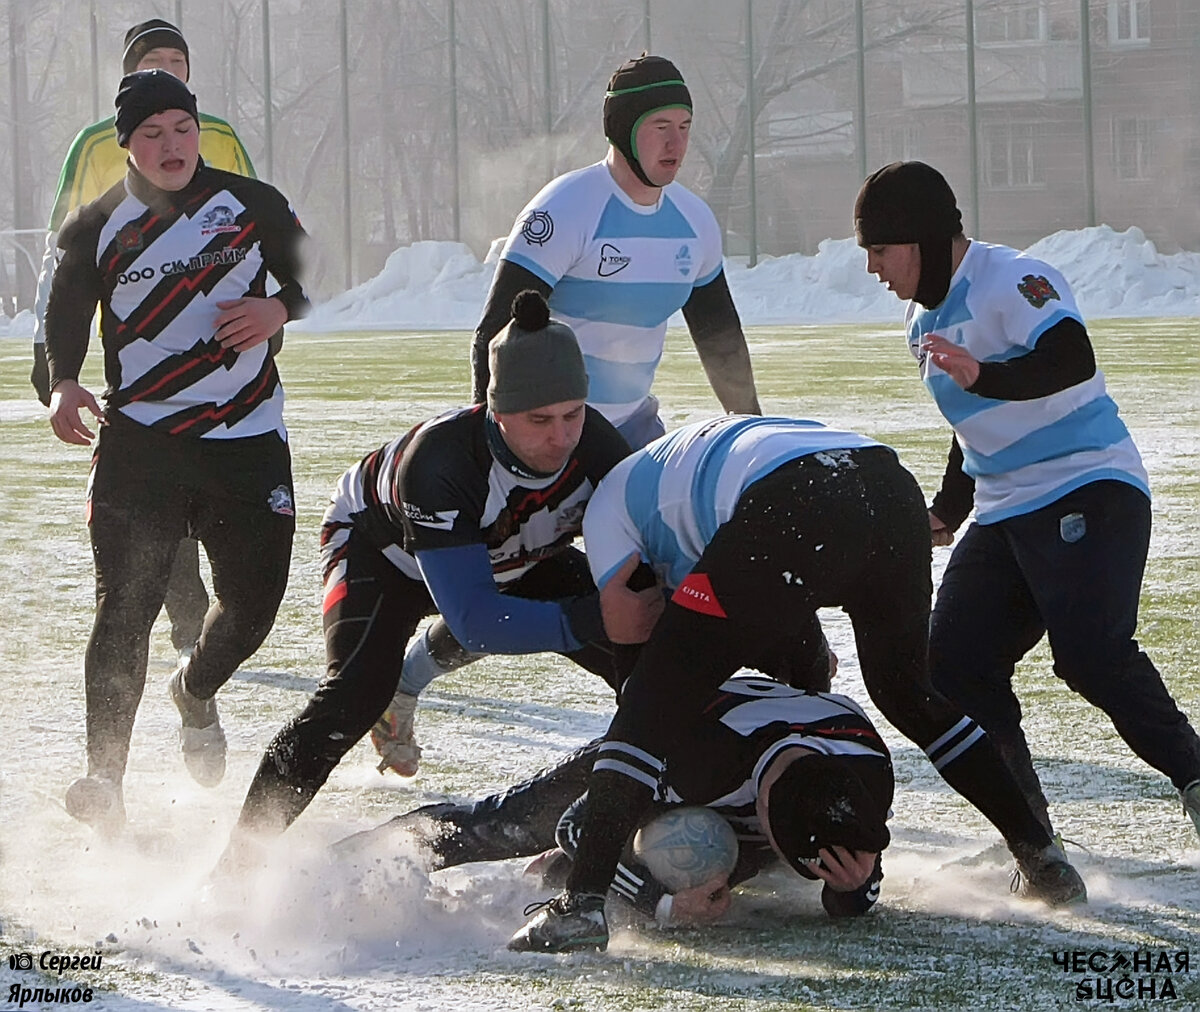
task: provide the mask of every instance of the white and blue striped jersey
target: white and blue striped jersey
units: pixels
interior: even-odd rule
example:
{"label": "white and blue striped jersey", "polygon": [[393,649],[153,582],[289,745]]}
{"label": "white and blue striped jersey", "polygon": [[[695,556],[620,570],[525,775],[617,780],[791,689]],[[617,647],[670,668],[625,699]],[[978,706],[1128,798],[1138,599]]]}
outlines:
{"label": "white and blue striped jersey", "polygon": [[963,471],[975,480],[976,521],[984,525],[1036,510],[1093,481],[1114,479],[1127,482],[1150,494],[1140,455],[1107,390],[1100,369],[1087,381],[1038,399],[1015,401],[1000,400],[966,392],[919,348],[929,334],[935,333],[965,348],[980,362],[1002,362],[1030,353],[1043,333],[1065,318],[1083,322],[1071,292],[1061,274],[1047,264],[1010,248],[972,240],[952,279],[946,299],[932,310],[910,302],[905,319],[910,350],[919,363],[923,380],[955,433],[964,457]]}
{"label": "white and blue striped jersey", "polygon": [[670,590],[679,586],[694,566],[720,526],[732,516],[743,490],[786,462],[804,456],[828,453],[835,463],[838,451],[880,445],[867,437],[812,421],[788,418],[731,415],[678,428],[624,459],[608,473],[591,499],[584,517],[584,535],[588,559],[597,587],[602,588],[631,553],[638,552]]}
{"label": "white and blue striped jersey", "polygon": [[538,192],[519,216],[500,256],[528,270],[552,287],[549,303],[554,316],[571,326],[583,351],[589,379],[589,402],[616,426],[627,420],[648,397],[662,352],[668,319],[688,301],[693,289],[711,283],[723,269],[720,228],[707,204],[680,184],[669,183],[655,206],[636,205],[617,185],[604,161],[557,177]]}

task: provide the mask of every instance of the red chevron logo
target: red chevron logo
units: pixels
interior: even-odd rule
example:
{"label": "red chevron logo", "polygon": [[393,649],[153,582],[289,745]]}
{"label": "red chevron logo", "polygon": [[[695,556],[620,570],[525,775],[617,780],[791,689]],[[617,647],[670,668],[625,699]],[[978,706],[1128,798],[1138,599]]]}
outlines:
{"label": "red chevron logo", "polygon": [[672,602],[693,611],[715,617],[728,618],[727,614],[717,598],[707,574],[692,573],[688,575],[672,595]]}

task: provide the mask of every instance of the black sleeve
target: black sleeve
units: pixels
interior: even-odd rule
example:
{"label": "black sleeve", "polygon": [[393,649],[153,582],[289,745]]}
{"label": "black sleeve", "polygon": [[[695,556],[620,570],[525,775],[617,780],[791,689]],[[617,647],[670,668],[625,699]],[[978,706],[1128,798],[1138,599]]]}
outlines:
{"label": "black sleeve", "polygon": [[1032,350],[1023,356],[1003,361],[981,363],[979,376],[968,392],[984,397],[1012,401],[1031,400],[1051,395],[1090,379],[1096,372],[1094,352],[1085,327],[1076,319],[1064,318],[1043,333]]}
{"label": "black sleeve", "polygon": [[483,438],[478,409],[469,409],[455,416],[421,427],[404,448],[391,484],[395,510],[389,510],[405,529],[404,550],[413,553],[478,544],[483,549],[485,540],[482,519],[488,493],[487,467],[478,464],[476,441]]}
{"label": "black sleeve", "polygon": [[715,394],[724,409],[730,413],[761,414],[756,392],[749,352],[739,318],[730,293],[723,269],[709,284],[694,289],[682,311],[700,358]]}
{"label": "black sleeve", "polygon": [[47,394],[60,381],[66,379],[77,380],[86,355],[95,310],[104,293],[103,277],[96,263],[97,246],[104,217],[88,207],[83,213],[69,218],[59,236],[60,258],[54,274],[45,314],[45,356],[47,371]]}
{"label": "black sleeve", "polygon": [[483,403],[485,399],[489,379],[488,346],[490,341],[512,318],[512,302],[517,294],[528,289],[536,290],[545,297],[549,297],[552,287],[524,267],[502,259],[497,266],[487,298],[482,318],[475,331],[471,352],[472,373],[473,377],[472,396],[473,403]]}
{"label": "black sleeve", "polygon": [[883,877],[881,855],[877,855],[875,867],[867,882],[855,892],[839,892],[831,889],[827,883],[823,886],[821,897],[822,904],[828,915],[834,918],[862,915],[870,910],[878,899],[881,881]]}
{"label": "black sleeve", "polygon": [[[270,196],[266,204],[262,249],[265,266],[281,287],[273,296],[281,301],[286,308],[288,321],[296,320],[308,314],[311,306],[299,280],[302,270],[302,249],[307,236],[284,196],[268,184],[259,184],[267,190]],[[282,333],[271,337],[272,353],[282,344]]]}
{"label": "black sleeve", "polygon": [[45,406],[49,406],[50,398],[49,373],[44,343],[36,340],[33,345],[33,361],[30,378],[38,400]]}
{"label": "black sleeve", "polygon": [[973,506],[975,480],[963,471],[963,454],[957,439],[952,437],[951,445],[941,486],[929,510],[952,532],[956,531],[970,513]]}

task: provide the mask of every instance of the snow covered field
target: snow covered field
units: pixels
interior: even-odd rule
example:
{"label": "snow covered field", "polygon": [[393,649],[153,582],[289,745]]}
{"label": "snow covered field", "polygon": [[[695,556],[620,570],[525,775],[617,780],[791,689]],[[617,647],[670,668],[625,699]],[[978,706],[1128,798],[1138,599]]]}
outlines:
{"label": "snow covered field", "polygon": [[[432,799],[475,796],[512,782],[604,729],[610,704],[598,681],[552,658],[490,659],[430,687],[417,720],[426,758],[414,782],[379,776],[370,745],[358,745],[278,848],[272,870],[236,888],[208,880],[265,743],[314,687],[322,666],[316,533],[325,498],[339,472],[367,450],[422,418],[468,398],[466,333],[397,333],[291,332],[282,359],[301,515],[288,594],[273,635],[220,696],[230,747],[229,774],[214,791],[192,785],[175,748],[176,714],[164,691],[172,660],[164,623],[155,630],[147,691],[136,726],[126,792],[131,826],[119,843],[104,843],[65,815],[62,790],[83,768],[82,653],[91,622],[92,570],[80,511],[88,453],[56,443],[28,389],[26,341],[0,342],[0,422],[3,426],[0,529],[5,563],[0,720],[0,1007],[17,1007],[9,988],[91,987],[93,1008],[132,1012],[166,1009],[284,1009],[302,1012],[401,1009],[993,1009],[1077,1007],[1078,988],[1092,988],[1099,1007],[1155,1007],[1168,979],[1181,1007],[1200,1007],[1200,968],[1170,975],[1129,967],[1134,1000],[1124,1000],[1117,957],[1174,961],[1200,931],[1200,845],[1166,780],[1133,759],[1105,721],[1053,680],[1043,647],[1021,669],[1029,735],[1062,832],[1088,849],[1072,851],[1092,895],[1088,907],[1056,913],[1009,895],[1008,865],[994,830],[942,784],[921,755],[885,724],[900,781],[881,904],[871,916],[850,924],[828,922],[812,886],[781,873],[738,893],[729,921],[704,931],[619,930],[604,956],[532,957],[503,950],[525,904],[542,897],[513,862],[427,874],[403,847],[353,869],[329,860],[327,843]],[[1200,446],[1200,322],[1177,320],[1123,320],[1092,327],[1098,356],[1145,456],[1156,493],[1155,532],[1143,603],[1141,637],[1184,707],[1199,717],[1200,483],[1195,463]],[[921,388],[894,322],[899,305],[891,300],[886,325],[757,328],[749,334],[765,408],[851,426],[891,443],[932,494],[950,437]],[[671,424],[712,414],[716,407],[685,336],[673,332],[657,386]],[[65,976],[10,969],[4,957],[48,951],[101,956],[101,966]],[[825,615],[842,666],[837,688],[864,699],[847,623]]]}

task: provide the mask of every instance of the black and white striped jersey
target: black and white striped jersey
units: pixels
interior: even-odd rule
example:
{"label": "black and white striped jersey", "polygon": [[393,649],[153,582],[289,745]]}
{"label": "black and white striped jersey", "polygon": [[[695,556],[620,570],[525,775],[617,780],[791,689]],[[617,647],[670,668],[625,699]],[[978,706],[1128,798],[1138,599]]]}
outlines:
{"label": "black and white striped jersey", "polygon": [[161,191],[130,166],[126,179],[69,217],[60,234],[58,262],[46,314],[46,348],[51,383],[77,378],[85,356],[96,305],[101,307],[100,333],[105,355],[105,406],[141,424],[171,435],[213,438],[240,438],[275,431],[286,438],[282,415],[284,394],[268,343],[241,352],[225,349],[213,338],[219,302],[248,296],[267,297],[267,275],[274,277],[290,320],[305,314],[308,304],[299,282],[299,248],[304,232],[285,198],[267,183],[200,165],[190,183],[178,192]]}
{"label": "black and white striped jersey", "polygon": [[[826,755],[849,756],[886,763],[888,783],[891,777],[890,752],[862,708],[849,697],[833,693],[813,693],[785,685],[761,675],[745,673],[726,680],[705,712],[695,734],[669,755],[658,782],[657,804],[705,805],[721,814],[733,827],[739,843],[739,862],[730,878],[731,885],[745,881],[776,860],[755,808],[762,776],[782,750],[798,745]],[[642,913],[652,915],[665,891],[627,845],[610,888]],[[854,893],[838,894],[823,889],[822,901],[831,916],[863,913],[877,900],[882,872],[879,863],[866,886]],[[556,831],[558,842],[572,856],[578,841],[579,805],[566,811]]]}
{"label": "black and white striped jersey", "polygon": [[533,565],[564,550],[581,532],[585,505],[603,476],[628,453],[628,445],[598,411],[587,406],[580,442],[562,468],[550,476],[522,474],[500,459],[507,451],[494,432],[489,439],[489,419],[482,404],[450,411],[425,422],[369,454],[342,475],[325,516],[322,541],[327,563],[351,526],[367,536],[382,553],[408,577],[422,579],[415,552],[482,543],[487,549],[496,583],[507,584],[525,574]]}

